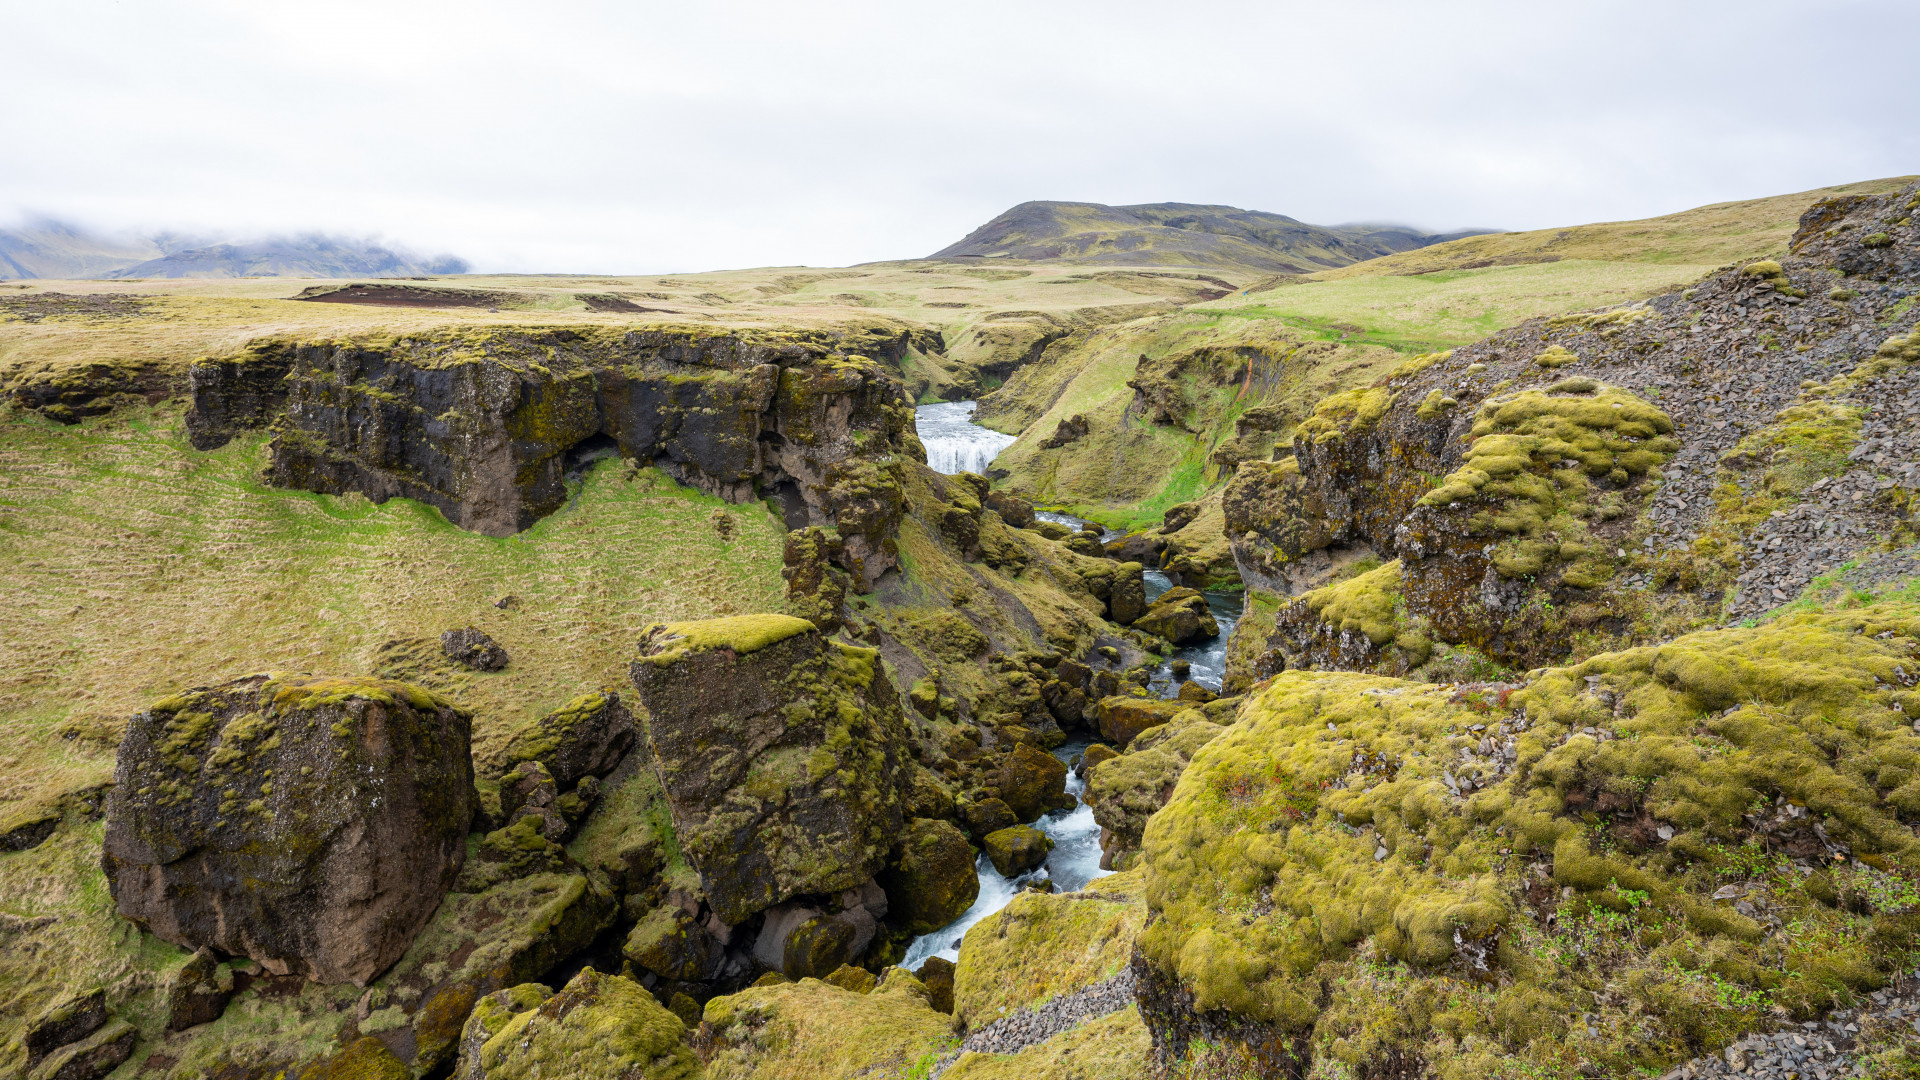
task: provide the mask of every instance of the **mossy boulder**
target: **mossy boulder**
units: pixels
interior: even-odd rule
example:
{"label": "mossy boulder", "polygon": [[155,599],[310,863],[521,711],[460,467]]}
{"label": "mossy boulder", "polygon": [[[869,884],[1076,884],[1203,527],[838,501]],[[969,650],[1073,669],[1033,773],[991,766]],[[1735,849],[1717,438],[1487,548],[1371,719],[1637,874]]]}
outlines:
{"label": "mossy boulder", "polygon": [[964,835],[950,822],[917,818],[908,822],[879,881],[887,895],[889,920],[913,934],[927,933],[951,922],[968,909],[978,897],[979,885],[974,850]]}
{"label": "mossy boulder", "polygon": [[828,1077],[881,1076],[931,1062],[945,1049],[952,1035],[952,1017],[930,1007],[928,989],[909,973],[895,968],[870,993],[859,993],[815,979],[754,988],[708,1000],[695,1041],[705,1065],[706,1080],[817,1080]]}
{"label": "mossy boulder", "polygon": [[[679,1080],[700,1076],[701,1067],[688,1044],[685,1024],[636,982],[616,975],[602,974],[590,967],[581,971],[561,991],[506,1019],[478,1048],[478,1073],[464,1055],[457,1074],[495,1080],[530,1080],[561,1075],[585,1080]],[[482,1031],[505,1010],[538,997],[527,993],[516,998],[510,998],[480,1023]]]}
{"label": "mossy boulder", "polygon": [[899,835],[911,759],[899,700],[874,651],[831,642],[806,620],[780,614],[655,626],[649,630],[630,672],[647,710],[649,745],[681,847],[715,913],[731,925],[795,895],[833,893],[860,885],[881,868]]}
{"label": "mossy boulder", "polygon": [[1143,568],[1139,562],[1126,562],[1121,565],[1120,572],[1114,575],[1108,600],[1109,617],[1115,622],[1124,625],[1132,625],[1149,611],[1144,589]]}
{"label": "mossy boulder", "polygon": [[119,912],[168,942],[251,957],[275,974],[303,974],[320,981],[367,983],[400,957],[460,873],[475,805],[468,714],[422,688],[383,680],[276,674],[254,676],[169,697],[133,719],[119,751],[105,837],[104,867]]}
{"label": "mossy boulder", "polygon": [[319,1062],[296,1071],[298,1080],[411,1080],[413,1073],[379,1038],[365,1035]]}
{"label": "mossy boulder", "polygon": [[639,921],[629,933],[622,949],[625,958],[639,968],[669,980],[698,981],[711,978],[722,956],[721,948],[711,935],[679,906],[666,905],[654,909]]}
{"label": "mossy boulder", "polygon": [[446,631],[441,637],[442,649],[448,659],[467,668],[482,671],[496,671],[506,667],[510,659],[507,651],[482,630],[472,627]]}
{"label": "mossy boulder", "polygon": [[1203,595],[1194,589],[1174,588],[1159,596],[1147,610],[1132,622],[1132,628],[1156,635],[1175,645],[1180,645],[1215,638],[1219,633],[1219,627]]}
{"label": "mossy boulder", "polygon": [[1114,696],[1103,699],[1096,705],[1099,730],[1102,737],[1123,748],[1142,732],[1167,722],[1192,705],[1182,702],[1153,698],[1125,696]]}
{"label": "mossy boulder", "polygon": [[935,955],[923,961],[921,967],[914,971],[915,976],[927,990],[929,1005],[937,1011],[951,1014],[955,1007],[954,997],[955,963]]}
{"label": "mossy boulder", "polygon": [[1051,810],[1071,808],[1076,803],[1065,791],[1066,765],[1060,759],[1025,742],[1016,744],[1003,760],[997,774],[997,786],[1003,800],[1021,822],[1032,822]]}
{"label": "mossy boulder", "polygon": [[637,730],[633,718],[615,690],[600,690],[581,695],[519,732],[508,744],[502,758],[509,767],[525,762],[539,762],[560,788],[570,788],[586,776],[604,776],[618,765],[633,744]]}
{"label": "mossy boulder", "polygon": [[1149,819],[1171,798],[1177,781],[1195,754],[1223,731],[1225,727],[1208,719],[1201,711],[1187,704],[1169,723],[1145,731],[1124,754],[1113,756],[1090,773],[1083,797],[1102,829],[1103,866],[1111,868],[1125,863],[1129,855],[1139,850]]}
{"label": "mossy boulder", "polygon": [[481,1054],[484,1044],[496,1035],[514,1018],[531,1011],[553,996],[553,989],[542,984],[528,983],[498,990],[480,997],[474,1004],[464,1023],[460,1038],[454,1080],[485,1080],[485,1069]]}
{"label": "mossy boulder", "polygon": [[873,992],[879,981],[873,973],[850,964],[844,964],[826,976],[822,981],[845,990],[860,994],[867,994]]}
{"label": "mossy boulder", "polygon": [[1020,819],[1002,799],[990,797],[960,805],[959,811],[966,824],[970,836],[976,841],[983,841],[988,834],[1020,823]]}
{"label": "mossy boulder", "polygon": [[962,943],[954,977],[955,1016],[971,1029],[1117,975],[1129,965],[1135,938],[1146,922],[1147,908],[1141,894],[1140,870],[1102,879],[1086,894],[1021,891],[1008,905],[971,928]]}
{"label": "mossy boulder", "polygon": [[1000,874],[1009,877],[1034,869],[1044,864],[1053,847],[1053,841],[1043,833],[1029,826],[1017,825],[988,834],[983,842],[984,852]]}
{"label": "mossy boulder", "polygon": [[797,925],[786,935],[782,963],[783,973],[793,979],[822,978],[856,958],[858,929],[851,920],[827,916],[815,916]]}
{"label": "mossy boulder", "polygon": [[[1907,687],[1920,646],[1920,605],[1895,601],[1845,612],[1790,615],[1764,627],[1703,632],[1542,672],[1508,698],[1359,674],[1287,672],[1247,702],[1237,721],[1197,753],[1145,833],[1147,897],[1158,918],[1141,933],[1142,999],[1158,1045],[1176,1056],[1205,1021],[1250,1053],[1292,1046],[1361,1074],[1391,1060],[1422,1060],[1434,1076],[1467,1078],[1519,1061],[1535,1071],[1614,1076],[1657,1073],[1774,1017],[1811,1018],[1888,982],[1920,935],[1920,842],[1915,836],[1920,696]],[[1565,1018],[1584,1014],[1585,1026],[1569,1034]]]}

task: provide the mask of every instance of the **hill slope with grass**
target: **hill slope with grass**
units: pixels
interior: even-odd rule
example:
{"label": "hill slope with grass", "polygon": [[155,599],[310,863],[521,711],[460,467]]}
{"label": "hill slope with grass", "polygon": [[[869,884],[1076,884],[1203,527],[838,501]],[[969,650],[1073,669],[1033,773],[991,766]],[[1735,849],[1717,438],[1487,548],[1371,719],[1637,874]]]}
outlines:
{"label": "hill slope with grass", "polygon": [[1457,238],[1466,234],[1431,235],[1406,227],[1369,225],[1330,227],[1310,225],[1283,215],[1216,205],[1165,203],[1118,206],[1081,202],[1033,201],[1018,204],[929,258],[934,259],[999,259],[1076,264],[1215,266],[1295,274],[1367,260]]}
{"label": "hill slope with grass", "polygon": [[[1324,393],[1373,381],[1405,358],[1452,349],[1532,318],[1640,301],[1698,280],[1732,261],[1762,259],[1783,252],[1802,212],[1817,200],[1897,191],[1906,181],[1896,178],[1706,207],[1648,220],[1468,237],[1302,276],[1279,276],[1163,316],[1065,336],[982,401],[980,422],[1021,437],[998,462],[1011,491],[1119,526],[1136,527],[1224,482],[1236,462],[1290,444],[1293,426]],[[1089,435],[1077,441],[1047,445],[1062,425],[1084,415]],[[1204,345],[1213,361],[1197,365],[1182,353]],[[1172,401],[1191,411],[1176,421],[1160,403]],[[1227,354],[1239,357],[1238,376],[1228,374]]]}

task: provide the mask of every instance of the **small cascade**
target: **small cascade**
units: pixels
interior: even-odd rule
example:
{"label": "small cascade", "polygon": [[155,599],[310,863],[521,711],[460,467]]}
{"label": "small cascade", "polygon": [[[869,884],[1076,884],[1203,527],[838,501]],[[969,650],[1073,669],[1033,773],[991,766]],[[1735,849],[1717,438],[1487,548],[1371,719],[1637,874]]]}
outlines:
{"label": "small cascade", "polygon": [[[1094,821],[1091,807],[1080,801],[1086,782],[1069,771],[1065,789],[1076,798],[1074,809],[1047,814],[1033,826],[1054,840],[1055,847],[1042,867],[1010,878],[1000,875],[983,853],[977,862],[980,890],[975,903],[956,920],[911,942],[902,966],[917,968],[923,960],[935,956],[957,962],[960,942],[971,927],[1006,906],[1030,880],[1050,879],[1056,892],[1076,891],[1095,879],[1111,873],[1100,869],[1099,825]],[[1087,747],[1087,740],[1077,740],[1054,750],[1055,756],[1069,763]]]}
{"label": "small cascade", "polygon": [[[1245,594],[1243,590],[1221,591],[1208,590],[1203,593],[1210,610],[1219,626],[1219,635],[1212,639],[1176,648],[1156,670],[1149,683],[1150,692],[1163,697],[1176,697],[1181,684],[1172,675],[1171,666],[1174,661],[1184,659],[1190,664],[1189,679],[1216,693],[1221,689],[1229,640],[1244,611]],[[1172,587],[1172,582],[1161,571],[1148,571],[1143,575],[1146,597],[1149,604]]]}
{"label": "small cascade", "polygon": [[929,468],[944,475],[967,472],[984,475],[997,455],[1018,438],[979,426],[971,421],[978,405],[973,400],[919,406],[916,410],[916,432],[926,450]]}

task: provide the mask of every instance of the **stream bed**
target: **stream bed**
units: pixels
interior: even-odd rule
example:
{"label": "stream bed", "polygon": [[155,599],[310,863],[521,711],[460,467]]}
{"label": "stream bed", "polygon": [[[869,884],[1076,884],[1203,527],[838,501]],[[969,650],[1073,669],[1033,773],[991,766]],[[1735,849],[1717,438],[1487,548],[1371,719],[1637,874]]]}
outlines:
{"label": "stream bed", "polygon": [[[980,890],[975,903],[954,922],[913,940],[902,963],[911,969],[932,956],[957,961],[960,943],[969,928],[1006,906],[1029,882],[1046,878],[1056,892],[1071,892],[1112,871],[1100,871],[1099,825],[1093,820],[1091,807],[1080,801],[1086,783],[1069,771],[1065,789],[1075,797],[1075,808],[1046,815],[1034,825],[1056,843],[1043,867],[1010,878],[999,874],[984,854],[976,859]],[[927,451],[929,466],[940,473],[970,472],[985,475],[994,457],[1017,438],[972,424],[976,402],[965,401],[917,407],[916,430]],[[1160,697],[1176,697],[1180,684],[1171,674],[1172,661],[1183,659],[1190,663],[1190,679],[1216,692],[1221,686],[1228,640],[1243,611],[1243,592],[1208,591],[1204,595],[1221,631],[1214,639],[1175,649],[1155,671],[1148,688]],[[1150,603],[1173,586],[1162,572],[1151,569],[1144,574],[1145,594]],[[1070,765],[1091,743],[1084,736],[1055,749],[1054,755]],[[1036,518],[1080,529],[1093,523],[1056,511],[1036,511]],[[1102,542],[1116,538],[1122,534],[1102,528]]]}

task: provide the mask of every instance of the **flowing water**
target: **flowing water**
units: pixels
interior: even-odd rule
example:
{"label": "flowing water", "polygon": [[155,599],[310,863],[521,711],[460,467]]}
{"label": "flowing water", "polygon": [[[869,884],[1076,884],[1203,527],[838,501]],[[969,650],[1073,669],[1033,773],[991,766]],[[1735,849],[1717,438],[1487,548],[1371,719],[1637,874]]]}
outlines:
{"label": "flowing water", "polygon": [[961,401],[918,406],[915,411],[916,433],[926,449],[929,467],[942,474],[968,472],[984,475],[999,452],[1018,438],[991,430],[971,422],[978,404],[973,401]]}
{"label": "flowing water", "polygon": [[[903,965],[914,969],[924,960],[935,955],[957,962],[960,942],[969,928],[1006,906],[1028,881],[1050,879],[1056,892],[1074,891],[1111,872],[1100,870],[1099,826],[1094,822],[1091,807],[1078,801],[1086,783],[1069,772],[1065,789],[1076,798],[1075,808],[1047,814],[1033,826],[1053,839],[1055,846],[1043,867],[1011,877],[1001,876],[984,853],[976,861],[980,890],[975,903],[954,922],[911,941]],[[1069,763],[1090,744],[1082,738],[1054,750],[1055,757]]]}
{"label": "flowing water", "polygon": [[[1056,892],[1073,891],[1110,872],[1100,870],[1099,826],[1093,819],[1091,807],[1079,800],[1086,783],[1069,772],[1065,789],[1075,797],[1075,808],[1046,815],[1034,825],[1056,843],[1044,867],[1008,878],[998,873],[984,853],[976,860],[980,889],[976,902],[954,922],[912,941],[903,963],[911,969],[933,955],[956,961],[961,941],[969,928],[1006,906],[1029,880],[1050,879]],[[1016,439],[971,423],[976,402],[966,401],[917,407],[916,430],[927,451],[929,466],[940,473],[971,472],[984,475],[996,455]],[[1221,629],[1218,638],[1177,649],[1154,673],[1149,689],[1163,697],[1176,696],[1180,685],[1171,675],[1171,661],[1184,658],[1190,665],[1190,679],[1218,692],[1223,676],[1227,641],[1243,610],[1242,592],[1205,592],[1206,600]],[[1164,573],[1150,570],[1143,577],[1149,603],[1173,586]],[[1050,511],[1036,511],[1036,518],[1079,529],[1091,523],[1071,515]],[[1090,744],[1084,738],[1055,749],[1055,756],[1069,763]],[[1102,542],[1121,536],[1117,531],[1103,529]]]}

